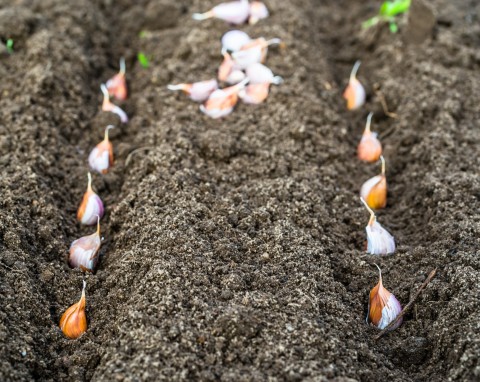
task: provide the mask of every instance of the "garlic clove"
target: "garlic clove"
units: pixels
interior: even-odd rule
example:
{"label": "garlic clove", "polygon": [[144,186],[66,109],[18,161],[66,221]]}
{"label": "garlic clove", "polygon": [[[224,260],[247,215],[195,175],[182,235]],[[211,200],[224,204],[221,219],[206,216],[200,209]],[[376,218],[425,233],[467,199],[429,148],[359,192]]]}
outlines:
{"label": "garlic clove", "polygon": [[[383,329],[386,327],[401,313],[402,309],[401,305],[397,298],[383,286],[381,271],[379,267],[375,264],[379,270],[379,281],[375,287],[371,291],[369,297],[369,303],[367,321],[371,323],[379,329]],[[398,319],[400,320],[393,326],[391,330],[398,328],[402,324],[402,319]]]}
{"label": "garlic clove", "polygon": [[88,185],[87,190],[84,195],[80,206],[77,212],[77,218],[82,224],[87,225],[94,225],[97,221],[97,215],[102,219],[104,212],[104,206],[102,201],[98,195],[92,190],[91,184],[92,182],[90,173],[88,173]]}
{"label": "garlic clove", "polygon": [[235,69],[233,70],[232,70],[225,82],[230,85],[234,85],[239,83],[243,81],[246,77],[245,73],[244,72],[240,70]]}
{"label": "garlic clove", "polygon": [[122,57],[120,60],[120,69],[118,74],[117,74],[106,82],[106,86],[108,90],[109,95],[114,97],[119,100],[124,101],[127,97],[127,88],[125,76],[125,59]]}
{"label": "garlic clove", "polygon": [[94,271],[99,259],[99,249],[101,244],[100,231],[100,218],[97,214],[97,231],[90,235],[82,237],[72,242],[69,252],[68,262],[71,268],[79,268],[83,271],[93,272]]}
{"label": "garlic clove", "polygon": [[196,102],[204,102],[210,95],[214,91],[218,89],[218,82],[214,79],[209,80],[197,82],[190,84],[168,85],[167,88],[174,91],[181,90],[185,93],[189,95],[190,99]]}
{"label": "garlic clove", "polygon": [[356,74],[361,63],[360,61],[357,61],[354,66],[351,73],[348,85],[343,94],[343,96],[347,101],[347,108],[350,110],[354,110],[360,108],[365,102],[366,98],[366,94],[365,90],[363,86],[356,77]]}
{"label": "garlic clove", "polygon": [[253,84],[272,83],[275,77],[273,73],[269,68],[264,65],[260,63],[255,63],[251,65],[246,69],[246,74],[250,81],[249,84]]}
{"label": "garlic clove", "polygon": [[227,50],[223,49],[222,54],[224,58],[218,70],[218,79],[221,81],[226,82],[230,75],[234,69],[235,65],[235,63],[233,59],[229,53],[228,54]]}
{"label": "garlic clove", "polygon": [[259,20],[267,18],[269,16],[269,12],[266,6],[263,2],[257,1],[254,1],[250,2],[250,9],[249,24],[254,25],[252,24],[256,24]]}
{"label": "garlic clove", "polygon": [[251,41],[251,40],[247,33],[239,30],[231,30],[223,35],[221,40],[222,46],[222,50],[231,51],[238,51],[243,46]]}
{"label": "garlic clove", "polygon": [[249,15],[250,10],[249,1],[247,0],[238,0],[219,4],[209,11],[201,14],[199,13],[192,14],[192,18],[196,20],[204,20],[210,18],[216,18],[221,19],[229,23],[234,24],[241,24],[245,23]]}
{"label": "garlic clove", "polygon": [[379,156],[382,162],[382,173],[378,175],[371,178],[364,183],[361,188],[360,195],[366,202],[370,208],[375,209],[380,209],[385,207],[387,202],[387,183],[385,173],[385,162],[383,156]]}
{"label": "garlic clove", "polygon": [[223,117],[231,113],[234,107],[238,101],[238,92],[244,88],[248,81],[246,78],[245,80],[233,86],[223,89],[219,89],[213,92],[208,99],[204,104],[200,106],[200,110],[207,115],[215,119]]}
{"label": "garlic clove", "polygon": [[375,162],[379,159],[382,154],[382,146],[380,142],[377,137],[377,133],[371,132],[370,127],[373,114],[374,113],[370,113],[367,119],[367,123],[363,134],[360,142],[357,149],[358,158],[363,161],[370,162]]}
{"label": "garlic clove", "polygon": [[113,166],[114,161],[113,152],[113,147],[109,139],[108,135],[108,131],[114,127],[113,125],[109,125],[105,130],[104,140],[97,145],[91,152],[88,159],[90,167],[94,170],[102,174],[106,174],[111,166]]}
{"label": "garlic clove", "polygon": [[244,89],[239,92],[239,96],[245,104],[259,104],[266,100],[268,96],[270,83],[262,83],[260,84],[250,84]]}
{"label": "garlic clove", "polygon": [[60,320],[59,326],[65,336],[71,339],[75,339],[79,337],[86,332],[87,328],[87,320],[85,311],[86,305],[86,299],[85,295],[86,283],[87,282],[83,281],[83,286],[82,293],[81,297],[79,301],[68,308],[63,314]]}
{"label": "garlic clove", "polygon": [[126,113],[120,107],[115,105],[110,101],[109,94],[108,90],[105,84],[101,84],[101,88],[103,95],[104,99],[103,97],[102,110],[104,111],[111,112],[119,116],[120,119],[122,123],[127,123],[128,121],[128,117]]}
{"label": "garlic clove", "polygon": [[386,255],[394,253],[396,248],[395,243],[394,237],[384,228],[377,222],[375,214],[363,198],[360,199],[370,213],[371,214],[370,219],[366,228],[367,240],[367,253],[374,255]]}
{"label": "garlic clove", "polygon": [[271,45],[281,44],[281,40],[277,38],[267,40],[262,37],[257,39],[253,40],[246,44],[242,46],[240,50],[232,53],[232,58],[234,59],[235,63],[238,68],[243,70],[247,69],[251,65],[257,63],[263,63],[266,59],[268,51],[268,47]]}

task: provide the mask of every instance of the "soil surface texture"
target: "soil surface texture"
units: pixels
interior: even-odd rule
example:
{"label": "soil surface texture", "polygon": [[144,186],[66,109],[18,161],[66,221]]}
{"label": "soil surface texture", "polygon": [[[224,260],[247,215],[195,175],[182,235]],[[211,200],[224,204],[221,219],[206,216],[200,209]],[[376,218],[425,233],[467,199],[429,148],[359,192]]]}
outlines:
{"label": "soil surface texture", "polygon": [[[219,20],[195,21],[190,17],[219,3],[213,0],[75,0],[0,0],[0,38],[4,47],[7,39],[14,39],[14,53],[0,48],[0,381],[338,381],[480,381],[480,161],[480,3],[476,0],[414,0],[410,14],[399,18],[399,32],[393,35],[385,23],[364,31],[360,24],[376,13],[381,1],[335,0],[265,0],[272,15],[253,26],[240,27],[254,37],[281,38],[285,45],[270,48],[267,65],[286,82],[273,88],[266,103],[256,106],[239,104],[231,116],[215,121],[201,114],[197,105],[182,94],[167,91],[166,84],[212,79],[220,62],[220,37],[232,27]],[[96,273],[86,275],[88,331],[77,340],[67,340],[57,326],[64,310],[79,299],[84,273],[70,269],[65,261],[70,242],[95,230],[76,223],[76,211],[86,187],[89,151],[99,142],[108,123],[117,127],[109,132],[117,160],[108,175],[93,174],[93,186],[106,204],[100,262]],[[398,248],[393,256],[377,257],[365,254],[365,227],[370,217],[357,196],[362,182],[379,173],[380,165],[359,163],[355,152],[369,111],[374,111],[372,130],[379,132],[387,165],[388,205],[378,213],[378,220],[395,236]],[[434,267],[438,273],[417,300],[398,329],[375,341],[378,330],[365,323],[369,291],[379,280],[375,263],[382,267],[384,284],[405,306]],[[130,98],[120,104],[132,119],[123,126],[114,114],[102,112],[100,85],[116,73],[121,56],[126,58]],[[362,60],[358,78],[367,88],[367,104],[358,111],[348,112],[342,94],[355,60]],[[150,67],[142,68],[136,57],[140,50],[150,58]],[[395,117],[391,118],[382,110],[382,97]]]}

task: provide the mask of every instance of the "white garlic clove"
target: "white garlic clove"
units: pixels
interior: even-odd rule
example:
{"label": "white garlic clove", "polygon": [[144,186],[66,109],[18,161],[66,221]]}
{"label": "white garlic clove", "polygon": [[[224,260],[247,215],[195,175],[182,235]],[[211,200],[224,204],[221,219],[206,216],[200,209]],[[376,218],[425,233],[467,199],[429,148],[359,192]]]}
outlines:
{"label": "white garlic clove", "polygon": [[370,224],[366,227],[367,239],[367,253],[375,255],[384,255],[393,254],[395,251],[395,242],[394,238],[386,229],[381,226],[381,224],[375,221],[370,226]]}
{"label": "white garlic clove", "polygon": [[246,77],[246,76],[244,72],[240,70],[232,70],[225,82],[228,84],[232,85],[237,84],[244,80]]}
{"label": "white garlic clove", "polygon": [[250,8],[248,0],[238,0],[219,4],[209,11],[202,14],[196,13],[192,15],[193,19],[198,20],[204,20],[210,18],[216,18],[221,19],[229,23],[234,24],[241,24],[245,23],[249,16]]}
{"label": "white garlic clove", "polygon": [[251,40],[247,33],[237,30],[231,30],[223,35],[221,40],[222,46],[222,50],[226,50],[232,52],[240,50],[240,48],[251,41]]}

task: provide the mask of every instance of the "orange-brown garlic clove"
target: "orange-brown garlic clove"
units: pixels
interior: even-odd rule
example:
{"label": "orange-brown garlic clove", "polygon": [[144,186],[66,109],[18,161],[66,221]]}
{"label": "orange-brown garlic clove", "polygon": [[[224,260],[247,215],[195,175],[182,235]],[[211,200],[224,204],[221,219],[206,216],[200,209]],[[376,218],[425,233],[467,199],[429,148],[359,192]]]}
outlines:
{"label": "orange-brown garlic clove", "polygon": [[[401,305],[394,295],[383,286],[382,277],[380,268],[377,266],[379,270],[379,281],[375,287],[371,291],[369,297],[369,303],[367,321],[380,329],[384,329],[391,322],[401,313],[402,309]],[[392,328],[391,331],[399,327],[402,322],[401,318]]]}
{"label": "orange-brown garlic clove", "polygon": [[366,98],[366,94],[365,90],[363,86],[356,77],[356,74],[360,65],[360,61],[357,61],[354,66],[351,73],[348,85],[343,94],[343,96],[347,101],[347,108],[350,110],[354,110],[360,108],[365,102]]}
{"label": "orange-brown garlic clove", "polygon": [[65,336],[71,339],[75,339],[79,337],[86,332],[87,328],[87,320],[85,311],[86,305],[86,300],[85,293],[86,283],[84,280],[83,285],[82,294],[80,300],[76,303],[69,307],[63,314],[60,320],[59,326]]}
{"label": "orange-brown garlic clove", "polygon": [[94,225],[97,221],[97,215],[102,219],[104,212],[104,206],[102,201],[98,195],[92,190],[91,183],[91,175],[92,174],[88,173],[88,185],[87,190],[84,195],[80,206],[77,212],[77,218],[82,224],[89,225]]}
{"label": "orange-brown garlic clove", "polygon": [[382,154],[382,146],[380,142],[377,137],[377,133],[370,131],[371,119],[374,113],[370,113],[367,119],[367,123],[363,134],[360,142],[357,149],[358,158],[363,161],[370,162],[375,162],[380,159],[380,157]]}
{"label": "orange-brown garlic clove", "polygon": [[238,94],[245,86],[248,82],[248,79],[245,80],[233,86],[223,89],[219,89],[213,92],[208,99],[204,104],[200,105],[200,109],[202,112],[210,117],[215,119],[223,117],[231,113],[238,101]]}
{"label": "orange-brown garlic clove", "polygon": [[361,188],[360,195],[366,202],[370,208],[375,209],[380,209],[385,207],[387,202],[387,183],[385,173],[385,162],[383,156],[380,157],[382,164],[382,172],[381,174],[371,178],[364,183]]}

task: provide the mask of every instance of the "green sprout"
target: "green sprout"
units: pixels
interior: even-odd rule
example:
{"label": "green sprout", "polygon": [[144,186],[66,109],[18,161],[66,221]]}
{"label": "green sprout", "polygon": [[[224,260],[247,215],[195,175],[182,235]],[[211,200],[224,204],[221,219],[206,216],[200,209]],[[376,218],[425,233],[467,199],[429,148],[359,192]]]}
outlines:
{"label": "green sprout", "polygon": [[371,18],[362,23],[362,28],[367,29],[377,24],[382,21],[388,22],[391,33],[396,33],[398,30],[398,26],[395,20],[395,16],[402,14],[408,11],[412,0],[392,0],[383,2],[379,10],[378,15]]}
{"label": "green sprout", "polygon": [[140,51],[137,55],[138,60],[140,64],[143,68],[148,68],[150,64],[149,65],[149,60],[145,54],[141,52]]}
{"label": "green sprout", "polygon": [[9,54],[13,54],[14,50],[13,47],[14,43],[13,39],[8,39],[6,43],[6,47],[7,51]]}

